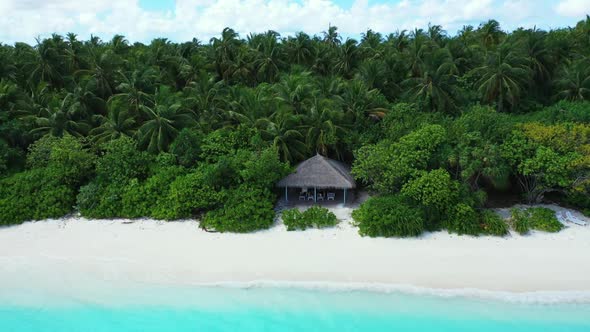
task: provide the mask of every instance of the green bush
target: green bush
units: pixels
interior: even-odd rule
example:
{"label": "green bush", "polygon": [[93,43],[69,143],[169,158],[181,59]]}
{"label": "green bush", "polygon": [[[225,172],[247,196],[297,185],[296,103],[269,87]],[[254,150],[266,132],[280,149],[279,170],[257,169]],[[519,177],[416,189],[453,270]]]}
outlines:
{"label": "green bush", "polygon": [[201,143],[203,139],[203,134],[197,130],[189,128],[183,128],[180,132],[170,147],[170,152],[176,157],[179,164],[188,167],[193,167],[200,159],[201,147]]}
{"label": "green bush", "polygon": [[0,225],[18,224],[28,220],[39,220],[49,218],[56,218],[61,217],[72,211],[75,200],[75,190],[59,181],[48,173],[48,168],[39,168],[15,174],[15,175],[0,180]]}
{"label": "green bush", "polygon": [[81,188],[77,200],[77,206],[81,215],[90,218],[110,218],[123,217],[122,211],[123,209],[123,205],[122,196],[125,190],[126,183],[119,183],[105,184],[91,183]]}
{"label": "green bush", "polygon": [[283,211],[281,217],[288,231],[291,231],[299,229],[305,230],[313,225],[307,223],[311,220],[303,218],[303,213],[297,208],[288,209]]}
{"label": "green bush", "polygon": [[526,211],[527,210],[522,210],[514,207],[511,211],[511,219],[512,225],[515,231],[522,235],[529,233],[531,228],[531,224],[530,219]]}
{"label": "green bush", "polygon": [[504,236],[509,234],[508,224],[496,213],[492,211],[488,210],[483,210],[480,214],[481,223],[482,227],[482,231],[484,234],[496,236]]}
{"label": "green bush", "polygon": [[335,226],[338,222],[336,216],[326,208],[319,206],[313,206],[303,212],[304,218],[310,220],[312,225],[317,228],[322,228]]}
{"label": "green bush", "polygon": [[82,216],[89,217],[96,217],[95,212],[100,204],[101,196],[104,189],[95,182],[90,183],[81,187],[77,196],[76,201],[76,208]]}
{"label": "green bush", "polygon": [[412,199],[419,204],[426,207],[436,208],[440,211],[444,211],[454,204],[457,199],[459,191],[459,183],[451,179],[450,173],[443,169],[439,169],[428,172],[421,172],[420,176],[407,182],[403,187],[400,193],[405,196]]}
{"label": "green bush", "polygon": [[213,208],[223,201],[224,193],[209,185],[206,180],[204,174],[198,170],[193,172],[176,178],[171,184],[167,199],[167,208],[162,216],[166,219],[178,219],[191,217],[201,212]]}
{"label": "green bush", "polygon": [[145,152],[140,152],[137,148],[137,143],[132,139],[124,136],[104,144],[105,153],[98,159],[96,167],[97,181],[102,184],[109,183],[115,183],[117,184],[126,183],[134,178],[141,180],[145,179],[148,175],[149,167],[152,161],[152,157]]}
{"label": "green bush", "polygon": [[379,237],[405,237],[418,236],[424,231],[425,223],[422,210],[409,205],[402,196],[396,196],[389,195],[385,196],[372,197],[363,203],[357,210],[353,211],[352,215],[355,222],[355,226],[359,227],[359,232],[362,236]]}
{"label": "green bush", "polygon": [[0,138],[0,177],[5,176],[12,172],[17,171],[21,169],[24,163],[24,155],[23,151],[17,148],[13,148],[8,145],[5,141]]}
{"label": "green bush", "polygon": [[237,188],[229,190],[225,194],[228,198],[224,205],[220,208],[206,213],[200,224],[201,227],[211,231],[244,233],[269,228],[274,222],[275,213],[273,209],[274,205],[274,197],[270,191],[265,189],[254,188],[246,186],[241,186]]}
{"label": "green bush", "polygon": [[564,227],[558,220],[554,211],[550,209],[541,207],[536,207],[534,208],[529,208],[530,218],[532,226],[534,229],[547,232],[558,232],[564,228]]}
{"label": "green bush", "polygon": [[478,235],[483,232],[480,223],[477,212],[470,206],[466,204],[460,203],[455,206],[454,212],[450,216],[446,223],[446,227],[449,232],[453,232],[461,235],[465,234],[472,235]]}
{"label": "green bush", "polygon": [[170,166],[162,168],[141,184],[137,179],[133,179],[125,188],[122,194],[122,216],[128,218],[151,217],[158,219],[168,219],[170,206],[168,198],[171,184],[176,178],[184,173],[184,168],[176,166]]}
{"label": "green bush", "polygon": [[551,209],[540,207],[535,207],[533,208],[529,208],[524,210],[515,208],[511,210],[511,219],[513,227],[519,234],[523,235],[528,233],[530,229],[533,229],[548,232],[558,232],[564,227],[556,217],[555,212]]}
{"label": "green bush", "polygon": [[7,224],[20,223],[27,220],[36,220],[61,217],[72,211],[76,198],[76,193],[79,185],[86,181],[88,176],[93,173],[95,158],[83,145],[79,139],[67,135],[61,138],[42,138],[30,147],[27,164],[31,169],[24,172],[15,174],[0,181],[0,224]]}
{"label": "green bush", "polygon": [[313,206],[303,212],[296,208],[283,211],[282,215],[282,219],[287,228],[288,231],[299,230],[304,230],[311,227],[322,228],[335,226],[338,222],[336,216],[326,208],[318,206]]}

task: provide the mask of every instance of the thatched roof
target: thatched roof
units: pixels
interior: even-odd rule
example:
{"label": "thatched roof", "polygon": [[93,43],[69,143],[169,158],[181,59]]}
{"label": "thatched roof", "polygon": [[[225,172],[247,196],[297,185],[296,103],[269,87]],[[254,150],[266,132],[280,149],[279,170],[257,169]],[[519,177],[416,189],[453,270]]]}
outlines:
{"label": "thatched roof", "polygon": [[296,167],[296,171],[281,180],[277,184],[278,188],[286,186],[303,188],[308,187],[344,189],[351,189],[356,187],[356,183],[350,173],[350,167],[340,162],[322,156],[318,154],[315,156],[302,162]]}

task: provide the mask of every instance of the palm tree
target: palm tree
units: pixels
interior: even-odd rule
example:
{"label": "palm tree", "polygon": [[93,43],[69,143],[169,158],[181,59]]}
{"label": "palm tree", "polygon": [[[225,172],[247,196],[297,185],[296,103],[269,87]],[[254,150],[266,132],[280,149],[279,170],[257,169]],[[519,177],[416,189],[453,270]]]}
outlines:
{"label": "palm tree", "polygon": [[118,71],[119,83],[116,88],[120,92],[112,96],[109,100],[118,99],[123,99],[129,105],[130,105],[135,115],[139,115],[141,105],[151,102],[151,96],[147,93],[143,91],[142,86],[151,85],[151,82],[155,80],[156,76],[156,72],[153,69],[149,68],[144,71],[134,70],[130,75],[126,75],[123,71]]}
{"label": "palm tree", "polygon": [[184,90],[184,103],[186,107],[192,110],[197,116],[199,126],[206,132],[218,128],[223,122],[228,109],[225,96],[225,86],[222,81],[215,82],[214,78],[206,76],[201,76],[199,80],[188,85]]}
{"label": "palm tree", "polygon": [[283,77],[279,83],[275,85],[275,88],[277,96],[277,100],[289,106],[294,110],[295,114],[301,114],[303,111],[304,105],[312,98],[315,93],[315,89],[311,79],[311,75],[308,71],[303,73],[289,75]]}
{"label": "palm tree", "polygon": [[428,37],[435,43],[439,46],[444,46],[444,41],[446,37],[446,33],[440,25],[433,25],[429,24],[428,27]]}
{"label": "palm tree", "polygon": [[366,58],[372,59],[381,57],[381,43],[383,38],[381,34],[370,29],[361,34],[361,39],[360,46]]}
{"label": "palm tree", "polygon": [[526,85],[530,76],[530,71],[526,57],[517,49],[508,44],[504,44],[499,46],[498,50],[489,53],[485,65],[475,69],[475,73],[481,77],[476,84],[484,102],[490,103],[495,101],[499,112],[503,112],[506,101],[512,109],[516,106],[522,91]]}
{"label": "palm tree", "polygon": [[221,79],[228,80],[230,75],[227,68],[231,66],[235,60],[239,48],[241,44],[240,40],[238,38],[238,34],[232,29],[227,27],[222,31],[221,38],[217,38],[215,37],[210,40],[215,54],[215,64],[218,75]]}
{"label": "palm tree", "polygon": [[309,36],[302,32],[298,32],[293,39],[293,37],[288,37],[286,44],[286,50],[288,54],[290,61],[300,65],[305,64],[309,64],[313,60],[314,54],[314,49],[313,44]]}
{"label": "palm tree", "polygon": [[495,20],[490,20],[481,24],[478,29],[478,33],[480,36],[481,42],[485,49],[490,50],[500,43],[501,39],[504,35],[504,32],[501,30],[499,22]]}
{"label": "palm tree", "polygon": [[115,82],[116,68],[122,60],[111,50],[99,50],[97,51],[91,51],[90,62],[90,69],[85,69],[77,71],[76,74],[82,77],[87,77],[93,80],[96,87],[95,89],[96,95],[106,100],[107,100],[113,95]]}
{"label": "palm tree", "polygon": [[277,39],[280,35],[272,30],[263,35],[260,41],[256,46],[257,55],[253,63],[261,80],[261,81],[274,82],[279,73],[280,69],[284,64],[282,58],[282,52],[281,45],[278,43]]}
{"label": "palm tree", "polygon": [[407,52],[403,53],[408,57],[407,63],[408,61],[411,76],[417,77],[422,76],[425,69],[426,64],[425,63],[426,59],[433,49],[439,47],[431,41],[427,36],[423,30],[419,29],[415,29],[411,34],[412,39],[410,43],[407,48]]}
{"label": "palm tree", "polygon": [[272,146],[278,150],[281,160],[291,162],[299,161],[305,159],[307,152],[307,145],[304,143],[305,137],[295,128],[299,122],[299,117],[283,112],[278,112],[269,118],[260,119],[261,135],[263,139],[271,143]]}
{"label": "palm tree", "polygon": [[64,51],[67,47],[61,36],[53,34],[51,39],[37,40],[36,52],[37,51],[35,62],[31,65],[35,66],[30,77],[31,81],[44,81],[56,88],[61,88],[64,84],[63,74],[65,65],[65,60]]}
{"label": "palm tree", "polygon": [[388,110],[386,109],[387,101],[381,93],[376,89],[369,89],[361,80],[354,80],[342,84],[341,88],[342,92],[338,99],[339,106],[341,107],[345,115],[351,118],[353,123],[366,118],[380,119],[384,117]]}
{"label": "palm tree", "polygon": [[561,71],[558,78],[555,83],[557,92],[555,96],[558,99],[565,99],[575,101],[590,100],[590,58],[583,58],[573,63],[569,66],[565,66]]}
{"label": "palm tree", "polygon": [[89,134],[93,136],[93,140],[98,143],[103,143],[124,136],[132,137],[136,131],[136,124],[135,120],[128,109],[116,102],[111,102],[109,105],[109,109],[108,116],[104,117],[99,115],[98,118],[100,122],[99,126],[91,130]]}
{"label": "palm tree", "polygon": [[345,43],[339,48],[338,57],[336,61],[335,66],[336,70],[346,78],[351,78],[352,72],[356,67],[358,61],[358,57],[357,42],[353,39],[347,39]]}
{"label": "palm tree", "polygon": [[146,147],[148,151],[154,153],[167,151],[170,144],[181,129],[196,124],[193,113],[186,109],[178,102],[174,102],[172,97],[168,96],[168,92],[163,89],[156,94],[156,100],[153,106],[140,105],[140,108],[143,112],[147,120],[142,124],[137,133],[139,139],[140,145]]}
{"label": "palm tree", "polygon": [[86,66],[86,61],[82,42],[77,40],[77,35],[73,33],[67,33],[67,47],[65,50],[65,57],[70,74],[80,69]]}
{"label": "palm tree", "polygon": [[228,113],[229,118],[236,124],[240,124],[245,125],[251,128],[261,128],[261,120],[266,120],[266,117],[270,115],[277,108],[275,100],[272,97],[271,93],[267,85],[260,85],[256,88],[248,88],[239,86],[231,87],[230,90],[230,96],[231,100],[229,103],[230,109]]}
{"label": "palm tree", "polygon": [[323,39],[325,43],[334,47],[340,45],[341,43],[341,38],[337,32],[338,28],[334,26],[329,25],[329,26],[328,30],[323,32],[324,39]]}
{"label": "palm tree", "polygon": [[0,43],[0,77],[12,80],[16,80],[17,70],[14,60],[15,56],[12,48],[5,46]]}
{"label": "palm tree", "polygon": [[456,109],[455,96],[455,80],[457,72],[448,49],[444,48],[434,52],[429,61],[427,68],[420,77],[412,77],[405,80],[402,84],[409,88],[408,92],[409,98],[422,102],[429,110],[451,113]]}
{"label": "palm tree", "polygon": [[67,133],[76,137],[84,136],[88,131],[90,127],[85,121],[78,120],[74,118],[74,114],[79,112],[80,103],[74,99],[72,94],[68,94],[60,101],[54,100],[46,107],[42,107],[38,115],[26,116],[25,119],[33,119],[36,129],[31,130],[31,134],[36,135],[48,135],[60,137]]}
{"label": "palm tree", "polygon": [[408,37],[407,32],[406,30],[402,30],[401,32],[399,31],[389,34],[386,39],[386,42],[399,52],[403,52],[409,45],[409,41]]}
{"label": "palm tree", "polygon": [[341,150],[339,149],[340,137],[346,133],[345,128],[339,124],[343,114],[335,109],[335,104],[332,100],[315,98],[312,102],[308,112],[303,116],[303,125],[301,127],[305,135],[307,145],[309,149],[327,157],[329,151],[333,151],[339,158],[341,155]]}

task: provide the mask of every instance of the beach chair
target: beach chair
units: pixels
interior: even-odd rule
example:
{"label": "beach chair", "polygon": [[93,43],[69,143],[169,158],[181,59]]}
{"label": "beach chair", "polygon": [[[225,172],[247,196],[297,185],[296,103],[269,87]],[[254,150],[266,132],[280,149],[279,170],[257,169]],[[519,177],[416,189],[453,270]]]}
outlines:
{"label": "beach chair", "polygon": [[570,211],[566,211],[565,214],[568,220],[569,221],[577,225],[584,226],[588,225],[587,224],[586,222],[580,219],[573,215]]}
{"label": "beach chair", "polygon": [[327,200],[330,201],[330,200],[334,201],[335,199],[335,193],[333,192],[328,192],[327,195]]}
{"label": "beach chair", "polygon": [[299,200],[304,200],[304,202],[307,198],[306,195],[306,193],[307,192],[304,191],[300,192],[299,196]]}

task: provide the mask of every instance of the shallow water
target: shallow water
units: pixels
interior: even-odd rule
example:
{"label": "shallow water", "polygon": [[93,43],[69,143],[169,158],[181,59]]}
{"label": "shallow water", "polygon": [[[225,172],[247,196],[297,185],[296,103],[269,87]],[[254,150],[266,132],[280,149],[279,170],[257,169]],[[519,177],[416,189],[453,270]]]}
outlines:
{"label": "shallow water", "polygon": [[345,291],[270,287],[237,288],[227,287],[203,287],[167,288],[146,286],[130,290],[97,290],[93,296],[64,296],[53,293],[41,293],[34,291],[19,294],[7,291],[0,292],[0,319],[2,331],[58,331],[62,332],[75,331],[140,331],[144,332],[159,331],[349,331],[531,331],[590,331],[590,303],[537,304],[478,299],[458,296],[451,297],[445,296],[377,292],[354,290]]}

